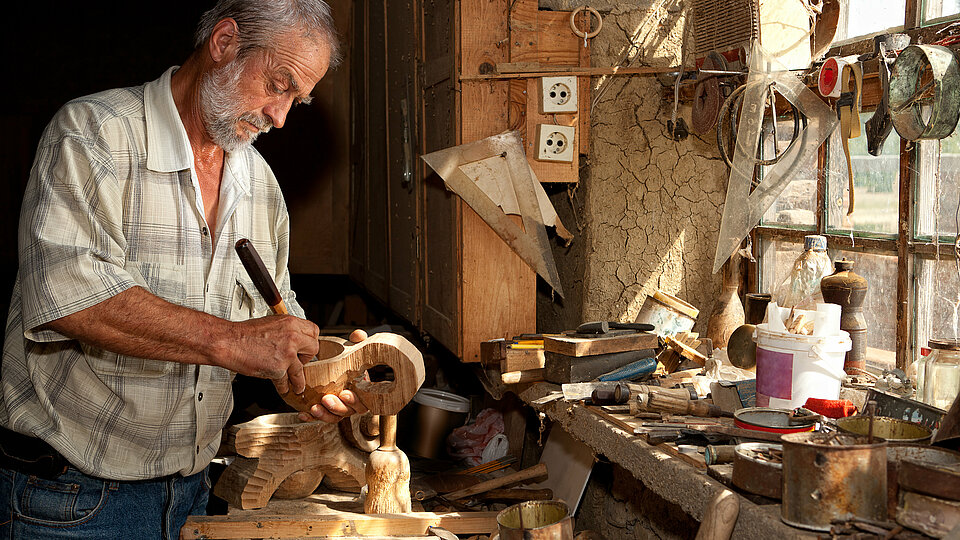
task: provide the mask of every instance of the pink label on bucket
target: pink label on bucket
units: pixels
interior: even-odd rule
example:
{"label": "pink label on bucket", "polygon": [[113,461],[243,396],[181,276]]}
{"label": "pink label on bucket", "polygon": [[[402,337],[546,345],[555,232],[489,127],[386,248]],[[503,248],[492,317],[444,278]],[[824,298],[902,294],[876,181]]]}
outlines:
{"label": "pink label on bucket", "polygon": [[793,354],[771,351],[757,347],[756,356],[756,378],[758,401],[761,394],[765,396],[782,399],[792,399],[792,382]]}

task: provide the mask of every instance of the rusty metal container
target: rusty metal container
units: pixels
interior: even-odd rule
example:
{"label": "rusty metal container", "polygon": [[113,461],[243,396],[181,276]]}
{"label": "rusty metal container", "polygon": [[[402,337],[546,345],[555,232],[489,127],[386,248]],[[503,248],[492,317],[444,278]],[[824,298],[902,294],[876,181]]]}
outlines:
{"label": "rusty metal container", "polygon": [[940,448],[916,444],[906,444],[891,442],[887,449],[887,478],[888,500],[888,513],[891,520],[896,514],[899,492],[899,473],[901,464],[911,461],[936,466],[949,466],[956,467],[960,466],[960,453]]}
{"label": "rusty metal container", "polygon": [[780,499],[782,494],[782,463],[771,459],[770,455],[776,455],[782,452],[782,445],[770,443],[742,443],[735,446],[735,450],[732,482],[738,487],[748,492],[774,499]]}
{"label": "rusty metal container", "polygon": [[510,506],[499,513],[497,519],[500,540],[573,540],[573,519],[566,504],[559,501],[535,501],[524,502]]}
{"label": "rusty metal container", "polygon": [[887,520],[887,443],[882,441],[869,444],[867,437],[833,433],[795,433],[782,436],[783,450],[783,471],[784,479],[781,512],[781,519],[789,525],[820,531],[829,531],[832,521],[854,517],[878,521]]}
{"label": "rusty metal container", "polygon": [[[932,430],[917,423],[883,416],[875,416],[873,423],[873,436],[891,442],[924,444],[929,442],[932,435]],[[869,435],[870,417],[859,415],[836,419],[836,425],[841,431],[858,435]]]}

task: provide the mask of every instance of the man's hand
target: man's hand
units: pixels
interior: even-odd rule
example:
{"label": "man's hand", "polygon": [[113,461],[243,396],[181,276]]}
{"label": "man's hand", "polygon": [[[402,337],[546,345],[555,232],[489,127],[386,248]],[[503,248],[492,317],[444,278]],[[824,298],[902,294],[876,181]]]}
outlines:
{"label": "man's hand", "polygon": [[[335,423],[346,417],[356,413],[363,413],[367,410],[352,391],[344,390],[337,395],[329,394],[323,396],[320,403],[312,406],[309,412],[301,412],[298,417],[304,422],[320,420],[330,423]],[[349,341],[356,344],[361,342],[368,337],[365,331],[359,329],[352,332],[349,337]]]}
{"label": "man's hand", "polygon": [[292,390],[296,393],[302,393],[306,385],[303,369],[303,364],[310,362],[319,350],[319,328],[312,322],[289,315],[276,315],[240,322],[240,336],[233,348],[235,355],[230,365],[224,367],[245,375],[272,379],[278,391],[282,394]]}

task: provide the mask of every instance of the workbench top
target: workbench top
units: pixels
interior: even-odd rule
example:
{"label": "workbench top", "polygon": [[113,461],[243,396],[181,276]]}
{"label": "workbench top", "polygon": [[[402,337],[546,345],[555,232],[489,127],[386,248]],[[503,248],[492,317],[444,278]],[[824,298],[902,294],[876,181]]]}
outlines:
{"label": "workbench top", "polygon": [[[535,409],[545,414],[565,431],[586,444],[594,451],[631,472],[635,478],[664,499],[679,506],[684,512],[699,521],[709,500],[724,485],[707,475],[706,471],[661,448],[649,445],[641,437],[626,429],[630,423],[640,424],[639,420],[626,415],[610,415],[605,419],[580,403],[564,401],[562,398],[537,405],[536,401],[560,390],[558,385],[546,383],[535,383],[519,393],[520,398]],[[733,533],[735,538],[816,538],[814,533],[785,525],[780,519],[780,504],[758,505],[740,495],[740,513]]]}

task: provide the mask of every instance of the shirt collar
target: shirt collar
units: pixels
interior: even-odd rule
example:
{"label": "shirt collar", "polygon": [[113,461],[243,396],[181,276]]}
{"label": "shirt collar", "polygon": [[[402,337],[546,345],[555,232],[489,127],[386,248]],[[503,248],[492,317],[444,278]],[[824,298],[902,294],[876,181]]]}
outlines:
{"label": "shirt collar", "polygon": [[[147,169],[158,172],[174,172],[193,168],[193,154],[186,131],[181,120],[172,95],[171,76],[180,66],[172,66],[160,78],[144,85],[144,106],[146,126],[147,152]],[[249,192],[249,177],[246,156],[247,149],[238,152],[226,153],[224,166],[244,192]]]}

